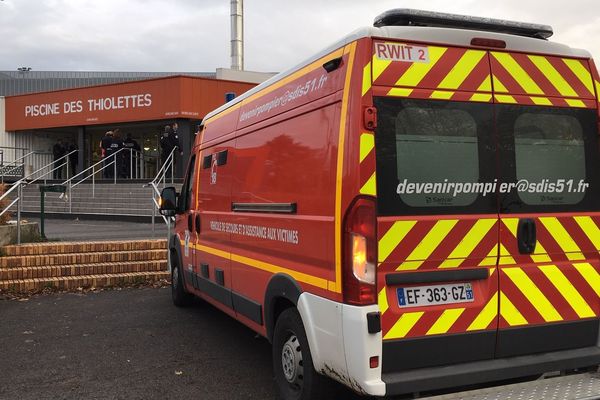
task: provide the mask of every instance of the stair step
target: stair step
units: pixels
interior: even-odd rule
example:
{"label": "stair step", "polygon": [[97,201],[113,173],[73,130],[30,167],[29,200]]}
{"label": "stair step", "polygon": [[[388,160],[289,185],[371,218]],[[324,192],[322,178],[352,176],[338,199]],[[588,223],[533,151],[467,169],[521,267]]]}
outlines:
{"label": "stair step", "polygon": [[27,256],[10,256],[0,258],[0,268],[28,267],[41,266],[50,266],[80,264],[106,263],[117,262],[149,261],[165,259],[167,254],[165,249],[159,249],[157,250],[125,251],[101,252],[95,252],[41,255]]}
{"label": "stair step", "polygon": [[5,256],[28,256],[58,254],[94,252],[94,253],[106,251],[108,252],[123,251],[158,250],[167,248],[167,243],[165,239],[151,239],[147,240],[115,241],[85,242],[51,242],[4,246],[1,250]]}
{"label": "stair step", "polygon": [[59,277],[74,276],[96,275],[130,273],[135,272],[154,272],[167,270],[167,259],[162,260],[129,262],[101,263],[74,265],[49,266],[31,267],[20,267],[0,269],[0,281],[13,280],[53,278]]}
{"label": "stair step", "polygon": [[0,289],[15,292],[20,292],[39,291],[48,288],[63,290],[71,290],[79,288],[94,288],[116,286],[124,284],[151,282],[163,279],[169,279],[170,275],[168,271],[160,271],[158,272],[137,272],[113,274],[106,274],[75,276],[70,276],[46,278],[23,279],[0,281]]}

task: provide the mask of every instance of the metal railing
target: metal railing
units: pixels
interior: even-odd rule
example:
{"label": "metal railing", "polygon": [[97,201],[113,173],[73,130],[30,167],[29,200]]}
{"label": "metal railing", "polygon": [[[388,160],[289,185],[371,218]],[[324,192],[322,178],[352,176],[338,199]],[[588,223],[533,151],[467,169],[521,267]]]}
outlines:
{"label": "metal railing", "polygon": [[[165,188],[167,182],[166,177],[170,170],[170,183],[174,184],[174,168],[175,152],[179,150],[176,146],[170,153],[153,180],[144,186],[145,187],[151,186],[152,190],[151,194],[152,206],[152,235],[155,236],[155,222],[157,210],[160,210],[159,200],[161,192],[160,191],[159,186],[162,182],[162,188]],[[171,226],[171,222],[176,220],[172,217],[161,216],[167,226],[167,240],[170,236]],[[170,270],[170,262],[169,264],[169,272]]]}

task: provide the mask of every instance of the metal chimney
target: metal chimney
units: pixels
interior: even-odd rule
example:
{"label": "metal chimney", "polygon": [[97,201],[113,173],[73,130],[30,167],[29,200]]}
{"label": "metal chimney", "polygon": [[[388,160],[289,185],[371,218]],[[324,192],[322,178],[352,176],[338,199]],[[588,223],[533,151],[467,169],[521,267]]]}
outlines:
{"label": "metal chimney", "polygon": [[231,69],[236,70],[244,70],[243,45],[243,0],[231,0]]}

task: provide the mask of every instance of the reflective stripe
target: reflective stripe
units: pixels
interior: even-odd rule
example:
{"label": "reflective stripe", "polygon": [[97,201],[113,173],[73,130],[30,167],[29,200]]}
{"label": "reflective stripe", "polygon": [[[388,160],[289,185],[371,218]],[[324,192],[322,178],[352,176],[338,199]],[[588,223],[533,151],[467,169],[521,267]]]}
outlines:
{"label": "reflective stripe", "polygon": [[552,106],[553,104],[548,98],[542,97],[537,97],[533,96],[529,98],[537,105]]}
{"label": "reflective stripe", "polygon": [[587,68],[583,65],[582,61],[573,59],[561,59],[567,66],[577,77],[590,93],[590,94],[594,95],[594,87],[592,78],[590,73]]}
{"label": "reflective stripe", "polygon": [[470,101],[477,102],[490,102],[492,98],[492,95],[490,94],[480,93],[476,93],[471,96]]}
{"label": "reflective stripe", "polygon": [[467,50],[457,63],[453,67],[450,71],[438,86],[441,89],[458,89],[486,54],[486,51],[472,50]]}
{"label": "reflective stripe", "polygon": [[411,95],[413,91],[413,89],[403,88],[392,88],[387,94],[388,96],[407,97]]}
{"label": "reflective stripe", "polygon": [[363,186],[360,190],[360,194],[367,195],[376,196],[376,175],[374,172],[372,175]]}
{"label": "reflective stripe", "polygon": [[500,103],[516,104],[517,102],[517,101],[513,96],[507,95],[495,95],[495,99]]}
{"label": "reflective stripe", "polygon": [[399,318],[391,329],[387,333],[384,337],[384,339],[389,339],[402,338],[406,336],[409,332],[416,324],[421,317],[423,316],[424,312],[413,312],[411,313],[405,313]]}
{"label": "reflective stripe", "polygon": [[545,76],[548,80],[556,89],[562,96],[575,97],[579,97],[575,91],[563,77],[551,64],[548,59],[542,56],[528,55],[528,57]]}
{"label": "reflective stripe", "polygon": [[569,260],[580,260],[585,259],[580,249],[572,238],[556,217],[540,217],[539,220],[553,237],[564,252]]}
{"label": "reflective stripe", "polygon": [[562,317],[547,298],[523,270],[517,266],[512,268],[504,268],[503,271],[528,300],[531,304],[540,314],[546,322],[563,321]]}
{"label": "reflective stripe", "polygon": [[447,235],[456,224],[457,224],[458,220],[439,220],[407,258],[396,270],[413,270],[418,269],[433,252]]}
{"label": "reflective stripe", "polygon": [[509,53],[500,53],[492,52],[492,55],[506,70],[524,90],[527,94],[541,95],[545,94],[541,88],[536,83],[518,63],[514,59]]}
{"label": "reflective stripe", "polygon": [[576,222],[583,231],[594,246],[596,250],[600,250],[600,230],[591,217],[587,216],[578,216],[574,218]]}
{"label": "reflective stripe", "polygon": [[566,103],[572,107],[582,108],[586,108],[586,104],[581,100],[573,99],[565,99]]}
{"label": "reflective stripe", "polygon": [[446,309],[438,319],[428,331],[425,335],[443,334],[448,332],[452,326],[465,310],[465,308],[456,308],[452,309]]}
{"label": "reflective stripe", "polygon": [[392,61],[390,60],[382,60],[377,57],[373,55],[371,64],[372,68],[373,82],[377,80],[382,73],[391,65]]}
{"label": "reflective stripe", "polygon": [[439,47],[429,46],[429,63],[413,63],[396,82],[396,86],[403,86],[416,87],[421,81],[440,59],[446,51],[448,49]]}
{"label": "reflective stripe", "polygon": [[[530,256],[534,262],[552,262],[551,258],[547,254],[547,252],[540,242],[536,240],[535,254],[531,254]],[[518,218],[503,218],[502,220],[504,224],[508,227],[510,231],[516,239],[517,234],[518,222]],[[515,264],[514,260],[512,264]]]}
{"label": "reflective stripe", "polygon": [[497,219],[479,219],[454,249],[447,258],[440,266],[440,268],[454,268],[459,267],[462,263],[473,251],[478,244],[482,241],[484,237],[496,223]]}
{"label": "reflective stripe", "polygon": [[600,298],[600,275],[596,269],[592,265],[588,263],[575,263],[574,266],[575,268],[581,275],[591,287]]}
{"label": "reflective stripe", "polygon": [[570,305],[580,318],[584,318],[595,317],[596,315],[580,294],[556,265],[548,265],[546,266],[541,266],[540,269],[561,294]]}
{"label": "reflective stripe", "polygon": [[505,85],[494,75],[492,75],[493,79],[494,92],[497,93],[507,93],[509,92]]}
{"label": "reflective stripe", "polygon": [[368,91],[371,87],[371,62],[369,62],[363,69],[362,91],[362,96],[364,96]]}
{"label": "reflective stripe", "polygon": [[384,262],[387,258],[408,233],[415,225],[417,221],[396,221],[380,240],[379,239],[378,246],[378,250],[379,262]]}
{"label": "reflective stripe", "polygon": [[525,318],[508,298],[502,291],[500,294],[500,314],[506,321],[510,326],[526,325],[528,322]]}
{"label": "reflective stripe", "polygon": [[498,292],[495,292],[488,302],[467,329],[467,331],[480,330],[486,329],[490,324],[496,318],[498,311]]}
{"label": "reflective stripe", "polygon": [[499,245],[500,254],[499,261],[499,265],[514,265],[517,263],[505,247],[504,245],[500,244]]}
{"label": "reflective stripe", "polygon": [[370,153],[373,150],[374,146],[374,135],[370,133],[363,133],[360,137],[360,157],[359,161],[362,162]]}
{"label": "reflective stripe", "polygon": [[451,99],[455,92],[445,91],[434,91],[430,96],[431,99],[436,99],[447,100]]}
{"label": "reflective stripe", "polygon": [[490,251],[486,257],[477,265],[479,266],[489,266],[496,265],[498,261],[498,244],[496,244]]}
{"label": "reflective stripe", "polygon": [[378,306],[379,304],[381,314],[383,314],[388,310],[389,306],[387,299],[386,290],[384,287],[379,293],[378,296]]}

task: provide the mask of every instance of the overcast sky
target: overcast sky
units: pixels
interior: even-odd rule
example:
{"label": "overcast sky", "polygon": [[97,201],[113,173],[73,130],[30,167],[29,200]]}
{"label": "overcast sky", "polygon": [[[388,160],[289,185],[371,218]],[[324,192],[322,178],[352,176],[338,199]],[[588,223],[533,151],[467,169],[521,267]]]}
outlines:
{"label": "overcast sky", "polygon": [[[230,66],[229,42],[230,38],[230,0],[0,0],[0,70],[12,70],[24,66],[37,70],[161,71],[212,72],[217,68]],[[386,10],[399,7],[416,8],[548,24],[554,28],[555,35],[551,40],[586,49],[600,61],[600,0],[452,0],[307,0],[297,1],[275,0],[246,0],[244,4],[245,20],[245,69],[260,71],[282,71],[294,65],[359,27],[371,25],[375,16]]]}

